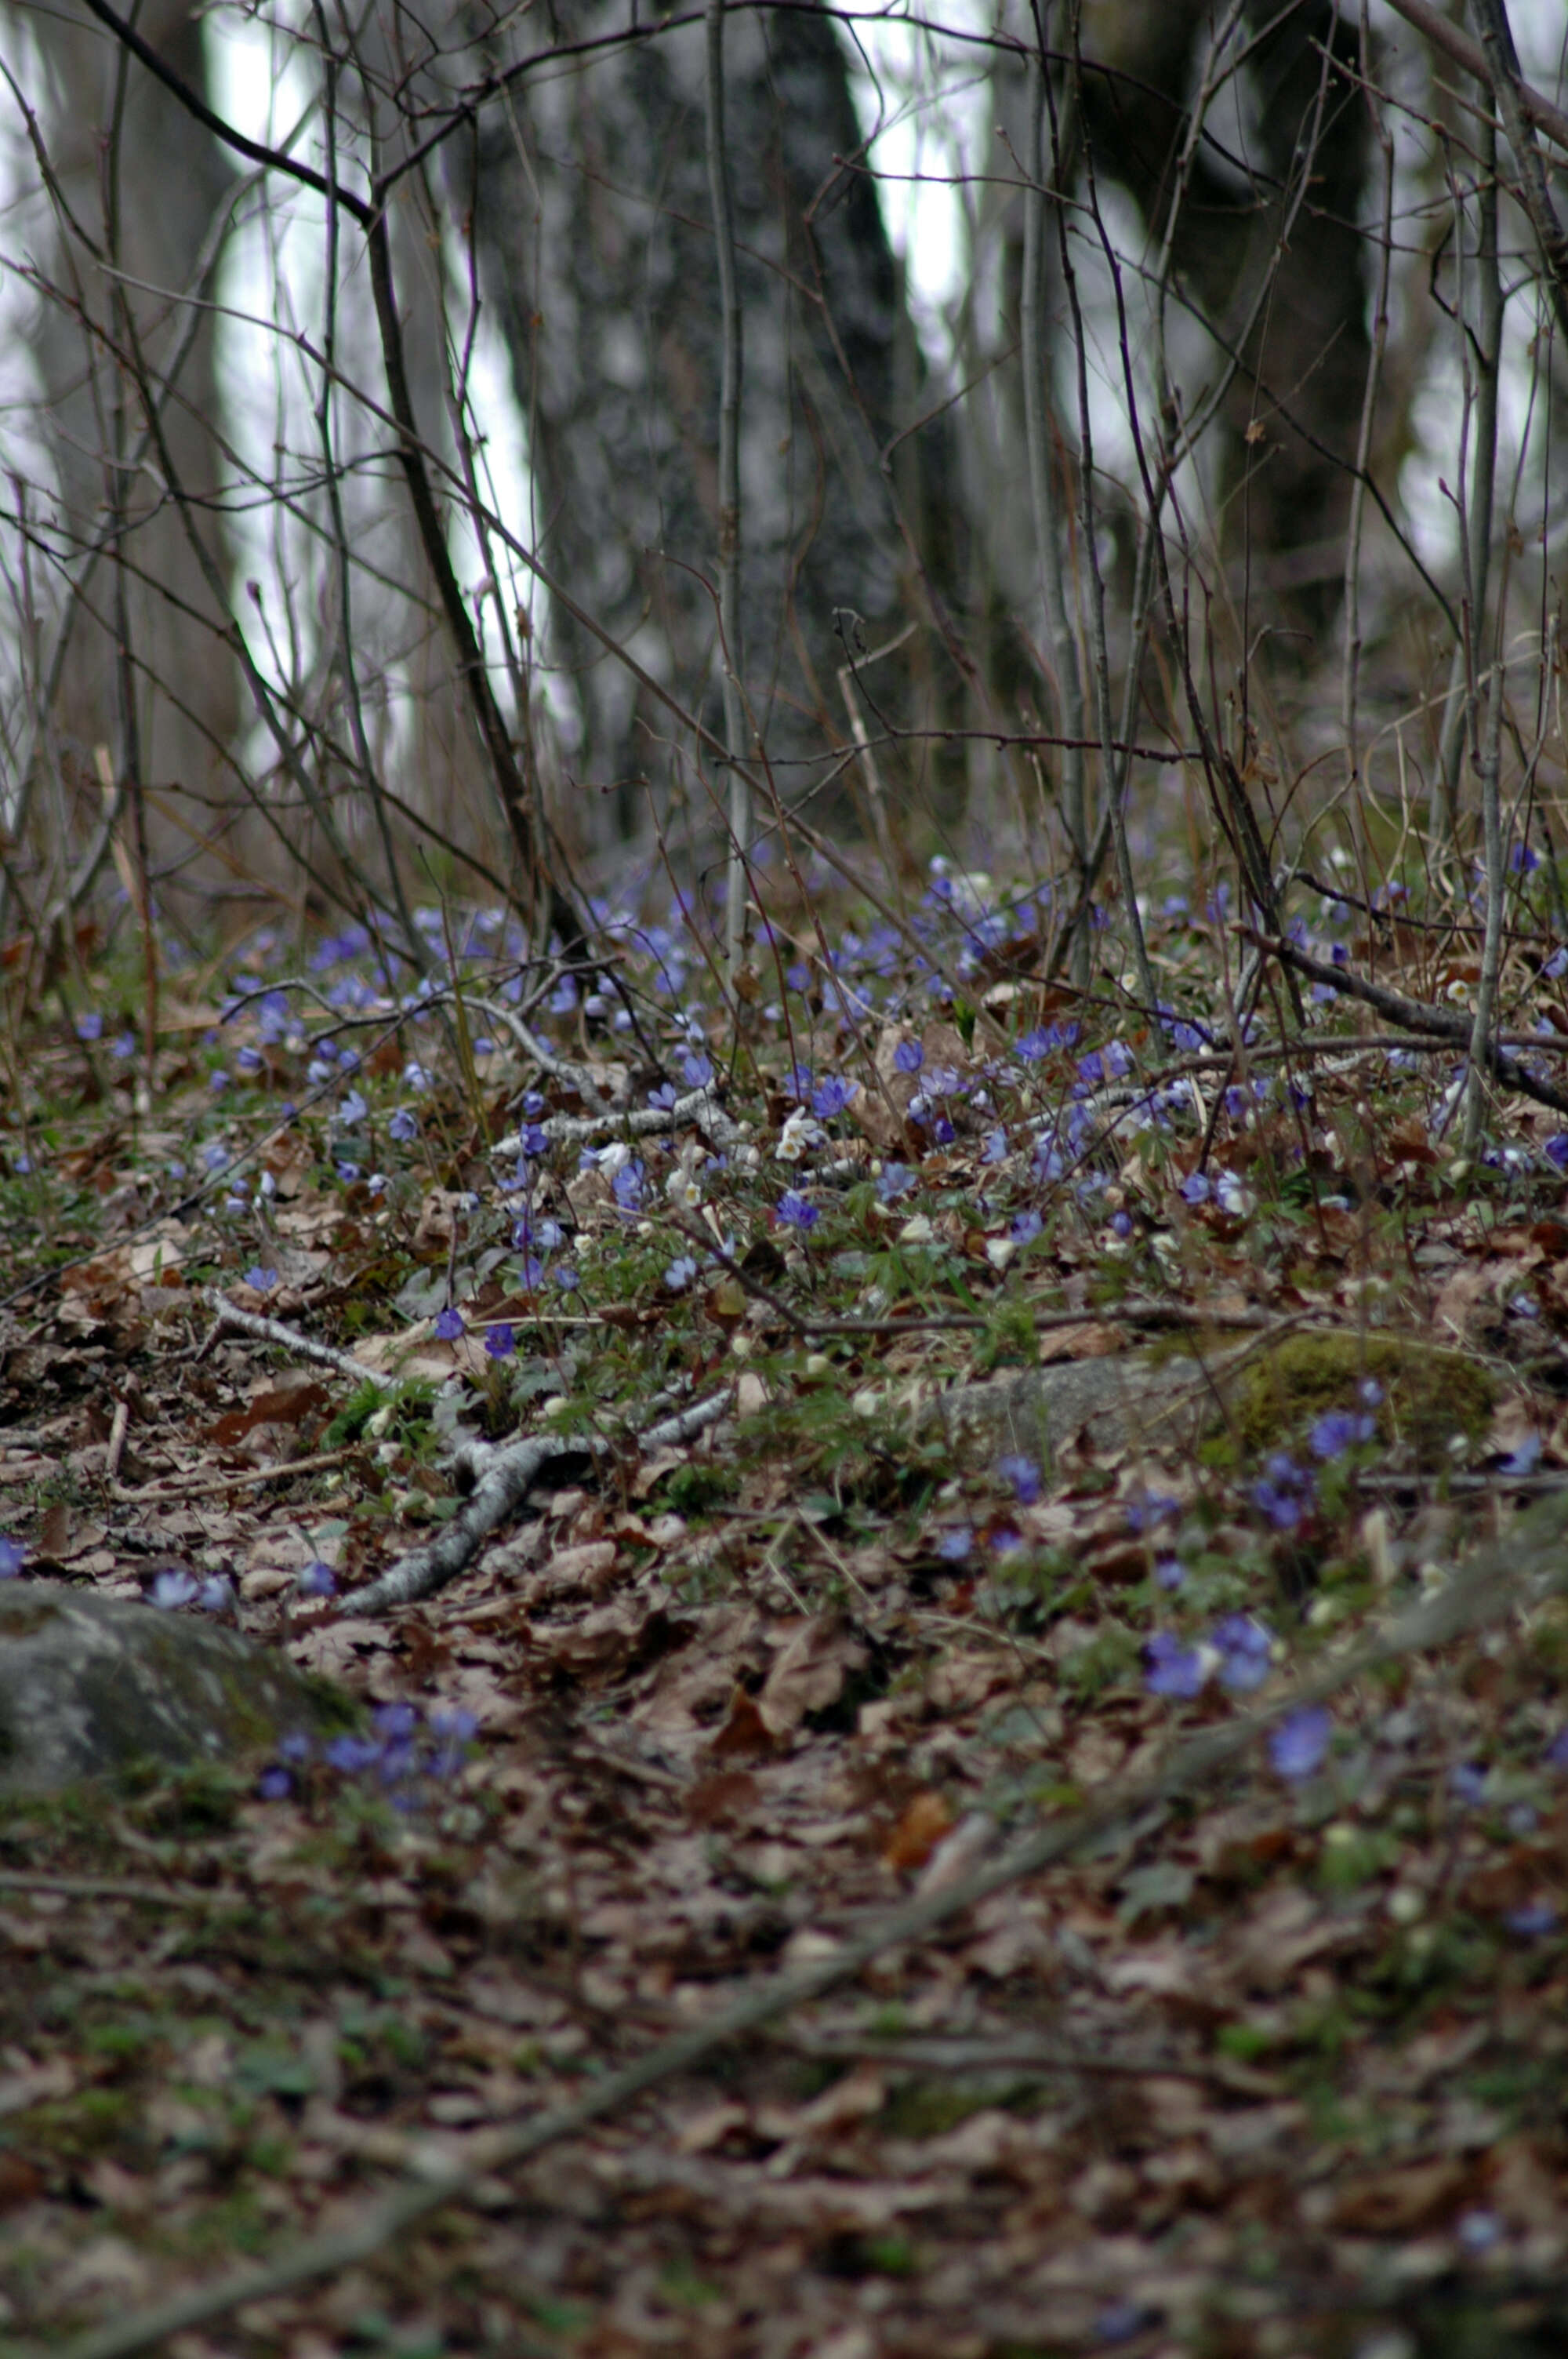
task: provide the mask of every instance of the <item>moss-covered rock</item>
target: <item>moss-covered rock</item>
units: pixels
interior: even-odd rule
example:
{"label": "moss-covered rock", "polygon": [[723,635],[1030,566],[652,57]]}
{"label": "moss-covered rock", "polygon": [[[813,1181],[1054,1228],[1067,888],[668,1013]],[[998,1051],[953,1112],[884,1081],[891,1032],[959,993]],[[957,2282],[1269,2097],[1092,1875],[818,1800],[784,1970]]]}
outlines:
{"label": "moss-covered rock", "polygon": [[1297,1442],[1316,1419],[1332,1411],[1362,1408],[1361,1384],[1370,1377],[1381,1387],[1382,1397],[1375,1410],[1379,1440],[1387,1447],[1405,1446],[1422,1465],[1442,1462],[1455,1435],[1476,1440],[1484,1432],[1493,1407],[1496,1388],[1485,1369],[1463,1354],[1389,1334],[1307,1330],[1287,1337],[1247,1365],[1237,1376],[1229,1409],[1234,1427],[1247,1451],[1257,1455]]}
{"label": "moss-covered rock", "polygon": [[14,1582],[0,1586],[0,1797],[55,1791],[86,1778],[120,1777],[146,1765],[173,1769],[242,1765],[295,1730],[316,1733],[351,1723],[354,1706],[319,1680],[307,1679],[281,1654],[211,1622],[47,1582]]}

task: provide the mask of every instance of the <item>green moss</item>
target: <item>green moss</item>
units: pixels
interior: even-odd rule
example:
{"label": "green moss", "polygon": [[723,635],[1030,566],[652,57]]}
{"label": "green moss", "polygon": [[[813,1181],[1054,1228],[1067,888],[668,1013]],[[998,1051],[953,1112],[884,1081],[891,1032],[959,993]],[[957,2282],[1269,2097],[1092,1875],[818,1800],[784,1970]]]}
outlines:
{"label": "green moss", "polygon": [[1250,1364],[1239,1379],[1231,1416],[1246,1449],[1259,1455],[1297,1440],[1316,1419],[1328,1412],[1358,1408],[1360,1383],[1370,1376],[1383,1388],[1383,1398],[1376,1412],[1379,1440],[1386,1446],[1405,1444],[1422,1465],[1442,1462],[1454,1435],[1476,1439],[1486,1430],[1496,1391],[1486,1371],[1460,1353],[1438,1350],[1389,1335],[1314,1331],[1292,1335]]}

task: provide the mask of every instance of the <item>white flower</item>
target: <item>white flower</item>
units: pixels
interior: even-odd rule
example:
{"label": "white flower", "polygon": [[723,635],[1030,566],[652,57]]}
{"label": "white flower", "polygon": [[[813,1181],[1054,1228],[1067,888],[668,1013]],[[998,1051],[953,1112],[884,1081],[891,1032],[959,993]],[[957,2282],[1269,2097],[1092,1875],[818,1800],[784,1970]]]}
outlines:
{"label": "white flower", "polygon": [[787,1118],[782,1128],[775,1150],[777,1158],[789,1161],[798,1161],[810,1147],[821,1143],[823,1136],[821,1128],[804,1108],[796,1108]]}
{"label": "white flower", "polygon": [[702,1201],[701,1188],[695,1175],[688,1170],[677,1168],[670,1172],[665,1180],[665,1190],[668,1201],[675,1209],[690,1211],[699,1206]]}

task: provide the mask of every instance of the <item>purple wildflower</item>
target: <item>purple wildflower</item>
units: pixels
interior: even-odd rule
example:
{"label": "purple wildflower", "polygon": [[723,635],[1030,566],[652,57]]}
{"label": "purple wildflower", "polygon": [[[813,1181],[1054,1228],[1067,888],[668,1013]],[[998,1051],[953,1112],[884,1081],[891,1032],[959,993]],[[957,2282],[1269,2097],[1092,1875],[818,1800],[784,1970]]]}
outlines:
{"label": "purple wildflower", "polygon": [[897,1071],[908,1074],[919,1072],[924,1063],[924,1049],[918,1041],[905,1040],[899,1043],[893,1053],[893,1062]]}
{"label": "purple wildflower", "polygon": [[200,1592],[200,1584],[190,1571],[182,1568],[169,1568],[157,1574],[146,1593],[148,1602],[156,1607],[164,1610],[171,1610],[193,1603]]}
{"label": "purple wildflower", "polygon": [[19,1543],[8,1538],[0,1538],[0,1580],[16,1578],[21,1572],[26,1558],[26,1549]]}
{"label": "purple wildflower", "polygon": [[1319,1767],[1325,1755],[1332,1724],[1331,1716],[1325,1707],[1303,1707],[1288,1714],[1272,1732],[1269,1741],[1271,1758],[1275,1771],[1281,1777],[1294,1781],[1310,1776]]}
{"label": "purple wildflower", "polygon": [[804,1234],[816,1225],[820,1217],[819,1210],[795,1190],[787,1190],[780,1199],[775,1214],[777,1221]]}
{"label": "purple wildflower", "polygon": [[257,1265],[248,1269],[243,1273],[243,1283],[256,1292],[266,1293],[275,1288],[278,1281],[278,1274],[276,1269]]}
{"label": "purple wildflower", "polygon": [[381,1756],[382,1746],[376,1740],[344,1734],[334,1739],[326,1746],[325,1758],[331,1767],[344,1773],[354,1774],[375,1764]]}
{"label": "purple wildflower", "polygon": [[505,1321],[498,1321],[488,1328],[485,1340],[485,1349],[488,1355],[494,1360],[505,1359],[514,1353],[515,1347],[515,1336],[513,1325]]}
{"label": "purple wildflower", "polygon": [[828,1120],[842,1113],[858,1093],[858,1084],[849,1083],[836,1076],[827,1076],[812,1092],[810,1103],[813,1114],[818,1119]]}
{"label": "purple wildflower", "polygon": [[272,1764],[263,1770],[257,1779],[256,1791],[258,1798],[270,1801],[287,1799],[292,1794],[294,1782],[289,1771],[279,1764]]}
{"label": "purple wildflower", "polygon": [[1338,1458],[1352,1445],[1371,1440],[1376,1435],[1376,1420],[1369,1415],[1341,1411],[1331,1411],[1319,1418],[1310,1430],[1309,1443],[1314,1456],[1325,1462]]}
{"label": "purple wildflower", "polygon": [[331,1598],[337,1592],[337,1577],[334,1569],[323,1560],[317,1560],[307,1564],[297,1576],[296,1588],[300,1596],[316,1599]]}
{"label": "purple wildflower", "polygon": [[1011,1484],[1016,1497],[1021,1505],[1031,1506],[1038,1501],[1041,1490],[1041,1479],[1038,1468],[1033,1461],[1021,1454],[1009,1454],[1000,1458],[996,1465],[998,1473]]}
{"label": "purple wildflower", "polygon": [[1146,1690],[1152,1695],[1186,1701],[1198,1696],[1205,1683],[1206,1669],[1198,1649],[1184,1647],[1173,1633],[1160,1630],[1146,1643],[1145,1653],[1148,1665],[1145,1680]]}
{"label": "purple wildflower", "polygon": [[455,1307],[449,1305],[437,1315],[434,1323],[434,1335],[443,1342],[457,1342],[465,1332],[464,1321],[460,1313]]}
{"label": "purple wildflower", "polygon": [[1211,1634],[1222,1658],[1218,1675],[1223,1685],[1232,1692],[1248,1693],[1263,1684],[1271,1671],[1271,1635],[1252,1616],[1234,1614],[1223,1618]]}

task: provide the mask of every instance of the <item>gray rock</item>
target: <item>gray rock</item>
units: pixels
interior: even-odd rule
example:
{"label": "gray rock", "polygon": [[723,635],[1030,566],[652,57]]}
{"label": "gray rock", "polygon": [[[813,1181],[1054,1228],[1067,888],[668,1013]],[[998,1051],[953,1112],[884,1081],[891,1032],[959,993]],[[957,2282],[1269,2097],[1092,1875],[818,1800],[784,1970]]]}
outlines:
{"label": "gray rock", "polygon": [[1182,1357],[1153,1364],[1145,1354],[1132,1353],[1020,1371],[938,1395],[926,1405],[923,1421],[943,1427],[957,1461],[967,1465],[989,1463],[1001,1451],[1020,1452],[1048,1467],[1063,1444],[1086,1427],[1096,1450],[1109,1451],[1138,1445],[1164,1449],[1196,1439],[1215,1415],[1215,1395],[1192,1359]]}
{"label": "gray rock", "polygon": [[0,1797],[51,1791],[88,1777],[114,1777],[139,1762],[177,1769],[213,1764],[243,1765],[292,1731],[343,1727],[351,1722],[354,1708],[320,1680],[308,1680],[281,1654],[211,1622],[49,1582],[7,1582],[0,1586]]}

